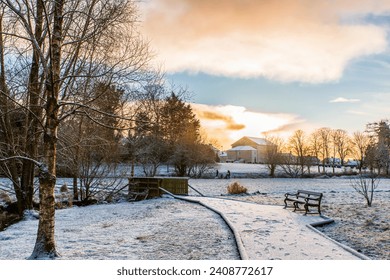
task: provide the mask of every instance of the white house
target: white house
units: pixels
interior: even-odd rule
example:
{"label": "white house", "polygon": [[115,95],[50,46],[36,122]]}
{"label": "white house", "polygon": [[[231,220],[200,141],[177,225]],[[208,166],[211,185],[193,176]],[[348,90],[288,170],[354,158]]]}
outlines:
{"label": "white house", "polygon": [[232,144],[232,149],[228,150],[227,153],[228,157],[228,161],[241,161],[249,163],[264,163],[266,155],[266,151],[268,146],[273,145],[272,143],[264,138],[251,137],[245,136]]}

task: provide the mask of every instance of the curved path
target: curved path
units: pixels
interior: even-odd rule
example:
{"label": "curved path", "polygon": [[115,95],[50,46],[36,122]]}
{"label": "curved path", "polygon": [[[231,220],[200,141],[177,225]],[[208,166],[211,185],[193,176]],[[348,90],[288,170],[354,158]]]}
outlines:
{"label": "curved path", "polygon": [[349,260],[364,259],[366,257],[347,247],[343,246],[314,230],[308,225],[325,221],[325,219],[317,215],[313,216],[309,215],[305,216],[300,212],[293,212],[289,209],[284,209],[280,206],[264,205],[257,204],[233,200],[205,197],[176,197],[178,198],[199,203],[218,212],[232,228],[235,233],[238,245],[243,247],[241,255],[245,259],[251,259],[256,260],[265,259],[270,260],[274,259],[287,260]]}

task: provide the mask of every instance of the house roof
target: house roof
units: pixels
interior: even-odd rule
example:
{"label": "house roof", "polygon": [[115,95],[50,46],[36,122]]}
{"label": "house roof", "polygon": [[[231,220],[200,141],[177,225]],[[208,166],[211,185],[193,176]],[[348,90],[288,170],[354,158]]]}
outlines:
{"label": "house roof", "polygon": [[269,145],[270,143],[269,141],[264,138],[251,137],[247,137],[246,135],[246,139],[247,138],[259,145]]}
{"label": "house roof", "polygon": [[272,145],[272,143],[264,138],[252,137],[244,136],[232,144],[232,146],[236,146],[242,144],[240,143],[244,144],[244,143],[248,145],[249,143],[247,142],[253,143],[253,145],[260,146],[260,145],[264,146],[265,145]]}
{"label": "house roof", "polygon": [[231,149],[227,150],[230,151],[249,151],[247,150],[252,151],[256,151],[256,149],[250,146],[238,146],[236,147],[235,147]]}

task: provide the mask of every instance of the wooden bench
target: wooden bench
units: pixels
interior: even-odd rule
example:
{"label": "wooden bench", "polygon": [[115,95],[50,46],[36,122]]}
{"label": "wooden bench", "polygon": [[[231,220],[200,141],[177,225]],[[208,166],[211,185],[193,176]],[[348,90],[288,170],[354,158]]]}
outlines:
{"label": "wooden bench", "polygon": [[303,205],[304,206],[305,214],[303,215],[310,214],[314,214],[309,212],[309,207],[317,207],[318,211],[318,214],[322,215],[321,214],[321,210],[320,208],[321,204],[321,200],[324,194],[317,192],[303,190],[299,190],[295,193],[287,193],[286,192],[284,201],[285,207],[283,208],[287,208],[288,206],[287,202],[291,201],[293,205],[290,207],[294,207],[294,211],[298,210],[299,208],[300,210],[299,205]]}

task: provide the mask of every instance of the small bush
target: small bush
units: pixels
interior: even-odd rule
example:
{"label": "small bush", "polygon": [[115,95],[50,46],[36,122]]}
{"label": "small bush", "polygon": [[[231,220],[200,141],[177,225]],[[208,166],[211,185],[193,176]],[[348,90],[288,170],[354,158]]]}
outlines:
{"label": "small bush", "polygon": [[2,191],[0,193],[0,202],[2,201],[6,204],[11,204],[12,202],[10,196],[6,193]]}
{"label": "small bush", "polygon": [[238,183],[239,182],[235,182],[231,184],[230,184],[227,189],[228,193],[231,194],[238,194],[247,193],[247,188],[246,188]]}
{"label": "small bush", "polygon": [[61,192],[61,194],[60,195],[56,195],[56,201],[55,205],[56,209],[60,209],[69,208],[73,206],[73,199],[72,194],[69,194],[65,192]]}
{"label": "small bush", "polygon": [[61,186],[60,191],[61,193],[65,193],[68,192],[68,188],[66,184],[65,184]]}

